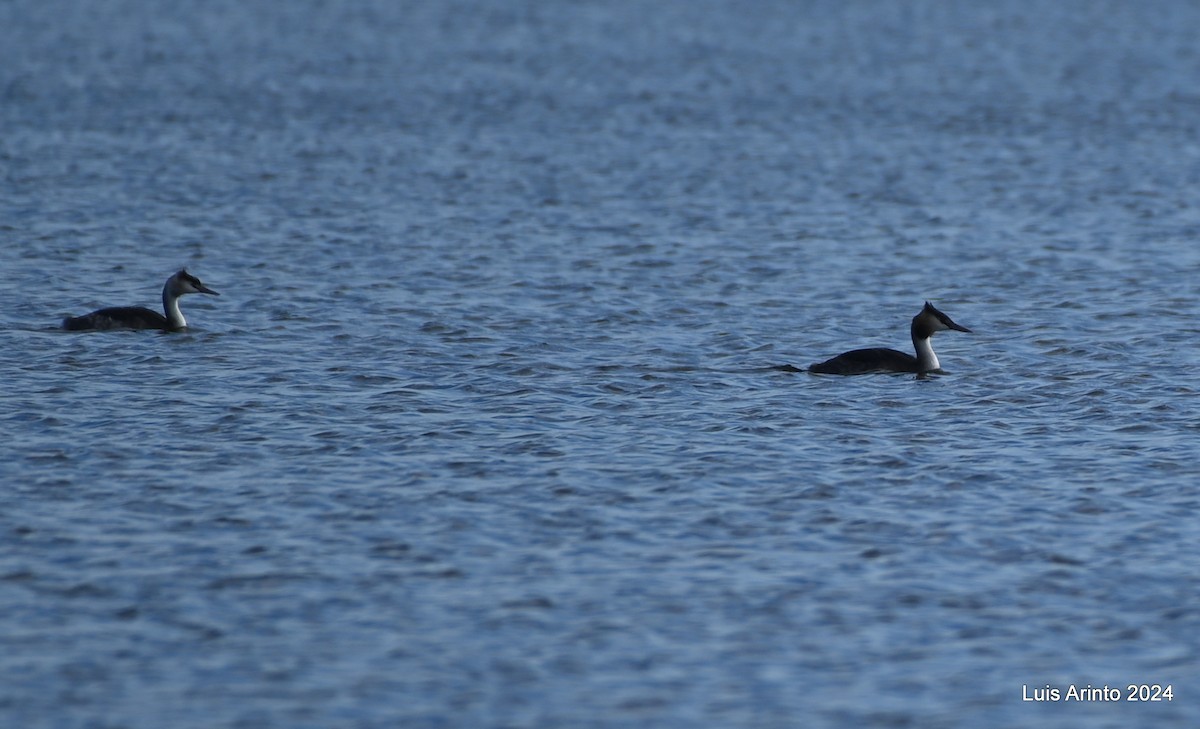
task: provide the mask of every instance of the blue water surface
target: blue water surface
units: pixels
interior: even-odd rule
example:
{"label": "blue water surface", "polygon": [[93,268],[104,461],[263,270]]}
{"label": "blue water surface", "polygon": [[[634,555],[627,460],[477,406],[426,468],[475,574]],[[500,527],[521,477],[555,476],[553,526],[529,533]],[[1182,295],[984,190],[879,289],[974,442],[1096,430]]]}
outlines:
{"label": "blue water surface", "polygon": [[[1200,8],[1189,2],[731,2],[724,0],[215,2],[16,0],[0,6],[0,725],[18,727],[1193,727],[1200,723],[1200,525],[1200,318]],[[946,375],[841,378],[786,371],[858,346],[908,347],[908,321],[928,299],[971,330],[934,339]],[[222,296],[184,298],[189,332],[62,332],[60,319],[110,305],[156,305],[163,280],[184,265]],[[1123,700],[1069,700],[1070,690],[1108,687]],[[1126,701],[1141,686],[1171,686],[1170,700]]]}

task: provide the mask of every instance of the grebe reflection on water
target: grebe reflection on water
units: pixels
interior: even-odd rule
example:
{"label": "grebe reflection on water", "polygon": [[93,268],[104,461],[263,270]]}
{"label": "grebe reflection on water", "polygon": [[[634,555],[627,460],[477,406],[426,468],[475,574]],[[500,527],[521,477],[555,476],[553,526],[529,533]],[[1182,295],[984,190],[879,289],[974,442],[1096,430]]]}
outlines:
{"label": "grebe reflection on water", "polygon": [[187,323],[179,307],[179,298],[184,295],[197,293],[218,296],[218,292],[207,287],[196,277],[181,269],[166,280],[162,294],[164,314],[142,307],[114,307],[101,309],[85,315],[63,319],[63,328],[70,331],[128,329],[149,329],[171,331],[179,331],[186,328]]}
{"label": "grebe reflection on water", "polygon": [[848,351],[826,361],[811,365],[807,370],[814,373],[848,375],[879,373],[914,373],[922,375],[930,373],[942,373],[941,365],[931,345],[931,338],[938,331],[952,330],[970,333],[971,330],[956,323],[927,301],[921,311],[912,319],[911,334],[916,356],[886,348],[871,348]]}

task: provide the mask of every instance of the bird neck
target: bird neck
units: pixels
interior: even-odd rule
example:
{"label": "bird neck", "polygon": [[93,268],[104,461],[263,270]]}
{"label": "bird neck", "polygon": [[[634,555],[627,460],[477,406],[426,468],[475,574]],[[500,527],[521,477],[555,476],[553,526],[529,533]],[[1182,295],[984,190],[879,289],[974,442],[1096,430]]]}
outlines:
{"label": "bird neck", "polygon": [[914,332],[913,337],[913,342],[917,358],[919,371],[924,372],[935,371],[940,369],[940,362],[931,345],[932,336],[920,337]]}
{"label": "bird neck", "polygon": [[170,282],[163,289],[163,303],[164,313],[171,329],[182,329],[186,327],[186,321],[179,307],[179,296],[173,292]]}

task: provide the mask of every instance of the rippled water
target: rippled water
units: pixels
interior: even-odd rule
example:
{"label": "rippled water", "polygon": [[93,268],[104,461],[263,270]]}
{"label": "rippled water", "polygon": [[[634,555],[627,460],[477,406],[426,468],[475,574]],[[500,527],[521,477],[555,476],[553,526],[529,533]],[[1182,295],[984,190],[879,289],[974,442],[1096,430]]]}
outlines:
{"label": "rippled water", "polygon": [[[419,2],[174,3],[128,0],[99,6],[23,1],[0,4],[0,322],[4,434],[0,465],[0,724],[28,727],[1195,726],[1200,719],[1198,382],[1200,115],[1199,9],[1186,2],[1031,3]],[[935,338],[946,376],[837,378],[779,371],[859,346],[907,346],[907,322],[927,298],[975,332]],[[190,333],[62,333],[60,318],[107,305],[156,304],[163,279],[182,264],[223,295],[184,299]],[[1171,702],[1027,702],[1022,694],[1072,686],[1172,685]]]}

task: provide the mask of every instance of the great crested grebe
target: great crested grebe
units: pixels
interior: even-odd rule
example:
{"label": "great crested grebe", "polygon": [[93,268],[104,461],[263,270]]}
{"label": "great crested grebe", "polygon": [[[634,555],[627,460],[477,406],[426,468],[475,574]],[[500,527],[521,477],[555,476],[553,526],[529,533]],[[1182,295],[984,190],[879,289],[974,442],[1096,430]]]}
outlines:
{"label": "great crested grebe", "polygon": [[826,361],[811,365],[807,370],[814,373],[848,375],[879,373],[942,373],[940,363],[931,346],[931,338],[937,331],[952,330],[971,333],[971,330],[956,323],[927,301],[921,311],[912,319],[911,334],[916,356],[888,348],[871,348],[848,351]]}
{"label": "great crested grebe", "polygon": [[196,277],[181,269],[166,280],[162,294],[164,315],[145,307],[115,307],[101,309],[85,315],[63,319],[63,328],[71,331],[123,329],[150,329],[176,331],[186,328],[187,323],[179,307],[179,298],[184,295],[197,293],[218,296],[218,292],[207,287]]}

